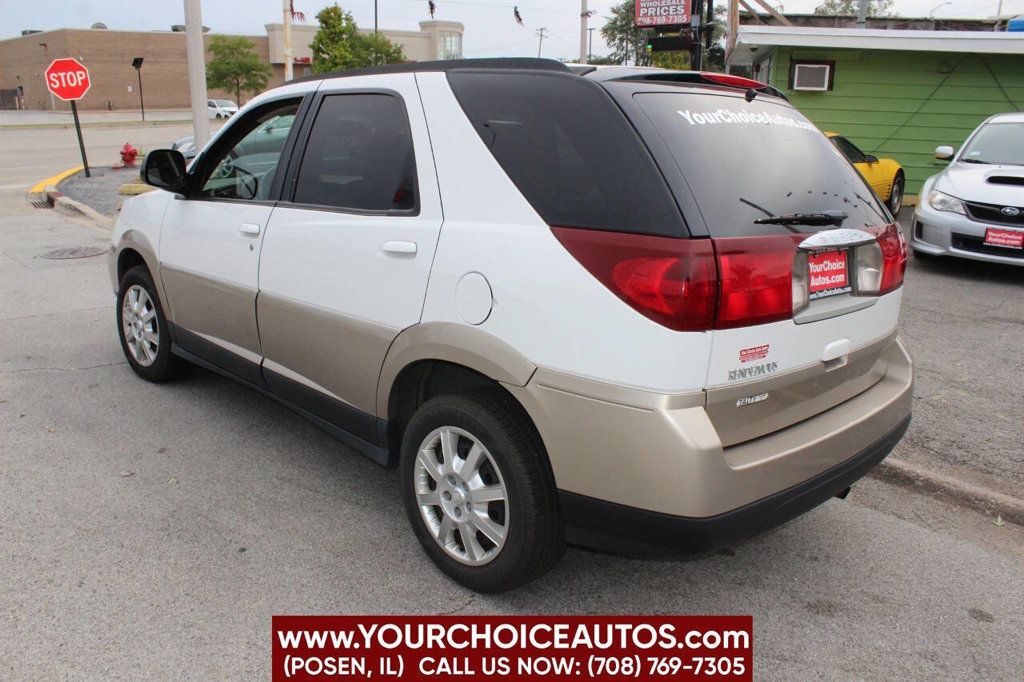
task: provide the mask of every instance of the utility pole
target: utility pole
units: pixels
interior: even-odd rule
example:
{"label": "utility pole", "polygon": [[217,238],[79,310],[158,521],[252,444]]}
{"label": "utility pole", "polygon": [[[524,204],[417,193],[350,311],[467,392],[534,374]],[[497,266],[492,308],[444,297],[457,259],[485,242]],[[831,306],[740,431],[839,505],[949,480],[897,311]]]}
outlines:
{"label": "utility pole", "polygon": [[293,60],[291,33],[291,23],[292,19],[291,6],[291,0],[282,0],[283,6],[283,49],[284,71],[284,79],[286,82],[293,79]]}
{"label": "utility pole", "polygon": [[205,55],[200,0],[184,0],[184,6],[186,29],[186,45],[195,147],[200,150],[210,138],[209,118],[206,105],[207,93],[206,86]]}
{"label": "utility pole", "polygon": [[536,33],[539,37],[538,53],[537,56],[539,59],[541,56],[543,40],[548,29],[546,27],[542,27],[537,29]]}
{"label": "utility pole", "polygon": [[593,33],[596,29],[592,27],[588,29],[589,36],[588,47],[588,62],[593,58],[592,43],[593,37]]}
{"label": "utility pole", "polygon": [[375,34],[379,32],[378,20],[379,16],[378,7],[378,0],[374,0],[374,32]]}
{"label": "utility pole", "polygon": [[587,49],[588,27],[589,13],[587,0],[581,0],[580,31],[580,63],[586,64],[588,62],[589,54]]}
{"label": "utility pole", "polygon": [[702,69],[703,50],[702,39],[702,17],[704,0],[693,0],[691,6],[691,26],[689,50],[690,54],[690,69],[697,71]]}

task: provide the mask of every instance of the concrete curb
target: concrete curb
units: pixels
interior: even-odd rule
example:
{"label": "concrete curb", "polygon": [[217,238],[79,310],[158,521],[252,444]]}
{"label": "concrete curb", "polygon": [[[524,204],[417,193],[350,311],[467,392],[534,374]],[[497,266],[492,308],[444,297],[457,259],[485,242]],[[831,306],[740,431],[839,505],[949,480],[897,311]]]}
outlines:
{"label": "concrete curb", "polygon": [[55,186],[48,186],[45,193],[49,202],[53,205],[55,209],[72,216],[85,219],[103,228],[112,228],[113,220],[109,217],[101,214],[83,203],[67,197],[57,190]]}
{"label": "concrete curb", "polygon": [[980,512],[994,516],[1001,516],[1004,521],[1024,526],[1024,500],[998,492],[989,490],[899,459],[889,457],[870,472],[873,477],[893,483],[916,492],[926,492]]}

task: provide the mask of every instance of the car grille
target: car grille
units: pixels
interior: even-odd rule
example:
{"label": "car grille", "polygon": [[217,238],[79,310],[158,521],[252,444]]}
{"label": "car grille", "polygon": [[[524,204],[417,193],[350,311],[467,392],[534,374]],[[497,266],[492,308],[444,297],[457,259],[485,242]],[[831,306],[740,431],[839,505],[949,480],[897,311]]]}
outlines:
{"label": "car grille", "polygon": [[1008,216],[1001,213],[1001,209],[1005,206],[963,201],[969,217],[976,221],[990,223],[1017,226],[1024,225],[1024,207],[1017,207],[1020,211],[1017,216]]}
{"label": "car grille", "polygon": [[951,244],[953,248],[960,250],[981,254],[1020,259],[1024,260],[1024,250],[993,246],[984,244],[984,239],[981,237],[953,233],[951,236]]}

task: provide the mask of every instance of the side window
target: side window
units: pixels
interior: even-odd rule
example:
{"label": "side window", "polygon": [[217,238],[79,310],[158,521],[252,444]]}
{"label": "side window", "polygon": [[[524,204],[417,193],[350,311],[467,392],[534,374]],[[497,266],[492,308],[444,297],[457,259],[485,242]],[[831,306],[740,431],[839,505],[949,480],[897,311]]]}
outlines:
{"label": "side window", "polygon": [[852,163],[866,163],[866,157],[860,149],[843,137],[837,137],[831,138],[843,155]]}
{"label": "side window", "polygon": [[206,164],[206,168],[213,168],[198,195],[205,197],[250,200],[263,200],[268,199],[280,156],[295,118],[300,103],[292,101],[285,105],[262,110],[232,125],[225,138],[227,150],[222,146],[213,151],[212,166]]}
{"label": "side window", "polygon": [[414,211],[417,206],[417,184],[412,136],[407,116],[399,97],[386,94],[341,94],[324,97],[312,127],[298,174],[294,198],[295,203],[364,211]]}

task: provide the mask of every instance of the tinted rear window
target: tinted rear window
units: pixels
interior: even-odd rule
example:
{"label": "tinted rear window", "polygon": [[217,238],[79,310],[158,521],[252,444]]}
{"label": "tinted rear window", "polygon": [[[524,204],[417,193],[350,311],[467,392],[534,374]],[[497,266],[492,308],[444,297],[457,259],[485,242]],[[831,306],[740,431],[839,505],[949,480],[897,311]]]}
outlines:
{"label": "tinted rear window", "polygon": [[550,225],[588,228],[668,236],[686,235],[681,215],[664,180],[638,136],[617,106],[600,86],[578,77],[533,73],[453,72],[448,73],[449,82],[465,113],[502,168],[542,218]]}
{"label": "tinted rear window", "polygon": [[[855,169],[817,128],[791,106],[764,97],[751,101],[729,95],[661,92],[635,94],[635,98],[662,138],[649,144],[666,144],[683,174],[712,236],[740,236],[787,233],[786,227],[754,224],[757,219],[775,215],[842,210],[848,215],[842,227],[874,226],[889,222],[888,214]],[[827,228],[798,225],[793,228],[806,233]]]}

